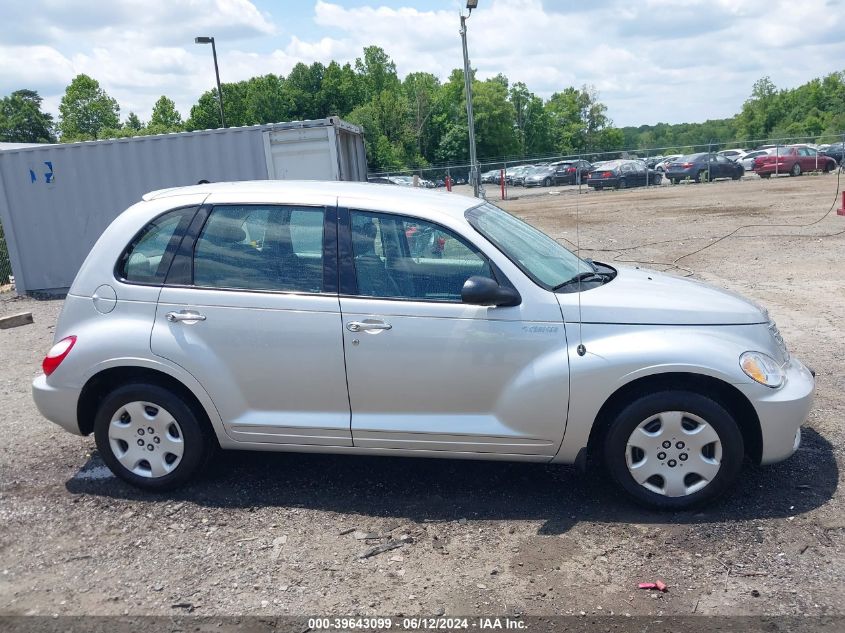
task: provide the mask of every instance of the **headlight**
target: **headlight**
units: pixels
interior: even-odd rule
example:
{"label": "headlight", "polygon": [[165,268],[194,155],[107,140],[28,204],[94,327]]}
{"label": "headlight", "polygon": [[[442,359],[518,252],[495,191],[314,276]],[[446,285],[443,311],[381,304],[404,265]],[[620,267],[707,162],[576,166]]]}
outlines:
{"label": "headlight", "polygon": [[767,355],[759,352],[750,351],[743,353],[740,357],[740,365],[745,374],[757,382],[771,388],[776,388],[781,386],[785,380],[785,376],[779,364],[773,359]]}

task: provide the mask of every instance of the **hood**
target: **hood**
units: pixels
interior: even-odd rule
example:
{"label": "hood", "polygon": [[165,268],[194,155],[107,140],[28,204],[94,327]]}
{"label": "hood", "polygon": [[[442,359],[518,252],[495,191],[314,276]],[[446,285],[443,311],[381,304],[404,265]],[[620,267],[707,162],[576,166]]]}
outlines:
{"label": "hood", "polygon": [[[600,287],[581,292],[581,317],[583,322],[633,324],[686,325],[726,325],[768,323],[769,318],[766,310],[740,295],[702,282],[645,269],[619,267],[617,276],[611,281]],[[577,314],[578,293],[557,294],[568,320]]]}

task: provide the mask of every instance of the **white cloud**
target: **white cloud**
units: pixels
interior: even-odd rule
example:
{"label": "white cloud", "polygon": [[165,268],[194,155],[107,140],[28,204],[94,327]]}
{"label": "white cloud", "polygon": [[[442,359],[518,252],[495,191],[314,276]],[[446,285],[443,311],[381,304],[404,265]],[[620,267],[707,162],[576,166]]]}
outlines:
{"label": "white cloud", "polygon": [[[693,121],[728,116],[738,111],[756,79],[769,74],[778,86],[793,86],[841,68],[845,53],[845,13],[842,0],[768,0],[764,4],[731,0],[594,0],[582,4],[549,0],[484,0],[468,21],[470,58],[481,79],[503,73],[545,97],[570,85],[594,84],[617,124]],[[5,2],[0,10],[0,23],[16,27],[0,29],[0,94],[26,86],[40,91],[48,108],[55,111],[65,85],[80,71],[94,76],[121,105],[124,118],[130,109],[147,118],[155,100],[163,93],[173,98],[184,115],[214,80],[210,50],[193,44],[194,35],[216,36],[222,81],[234,81],[269,72],[286,74],[298,62],[354,61],[366,45],[382,46],[396,62],[400,75],[422,69],[444,78],[462,64],[458,12],[464,2],[448,0],[447,8],[429,9],[430,4],[409,0],[405,8],[386,7],[374,0],[367,6],[345,7],[340,0],[317,0],[313,4],[313,25],[309,34],[293,33],[279,39],[279,27],[250,0],[89,0],[83,4],[61,0],[31,0],[27,2]]]}

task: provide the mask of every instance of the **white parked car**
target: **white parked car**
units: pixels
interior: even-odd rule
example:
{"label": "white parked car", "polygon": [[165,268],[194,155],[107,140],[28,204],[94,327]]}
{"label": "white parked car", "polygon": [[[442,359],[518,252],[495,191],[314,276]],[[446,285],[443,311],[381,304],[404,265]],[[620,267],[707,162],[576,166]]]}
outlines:
{"label": "white parked car", "polygon": [[659,508],[682,508],[711,499],[738,479],[745,455],[763,465],[788,458],[797,449],[814,392],[814,375],[789,353],[766,310],[731,292],[661,273],[582,260],[545,234],[489,203],[469,197],[361,183],[261,181],[210,184],[152,192],[113,221],[94,246],[71,287],[33,394],[41,414],[75,434],[93,434],[101,457],[117,476],[143,489],[172,489],[194,476],[213,453],[212,448],[460,458],[586,464],[589,457],[603,461],[618,484],[640,502]]}
{"label": "white parked car", "polygon": [[743,167],[745,171],[749,173],[753,172],[754,164],[754,159],[760,156],[774,155],[776,148],[766,148],[768,149],[763,149],[751,151],[746,154],[738,161]]}
{"label": "white parked car", "polygon": [[728,149],[717,152],[717,154],[721,155],[731,160],[736,161],[740,160],[748,151],[741,149]]}
{"label": "white parked car", "polygon": [[670,155],[663,158],[663,160],[655,165],[654,170],[661,172],[665,172],[668,165],[673,162],[682,157],[684,155]]}

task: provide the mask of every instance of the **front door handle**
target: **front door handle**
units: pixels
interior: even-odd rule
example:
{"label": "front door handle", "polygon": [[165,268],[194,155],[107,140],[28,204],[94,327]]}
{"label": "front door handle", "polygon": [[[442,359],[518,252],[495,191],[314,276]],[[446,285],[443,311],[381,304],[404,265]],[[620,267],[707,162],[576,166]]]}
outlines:
{"label": "front door handle", "polygon": [[372,321],[366,320],[364,321],[350,321],[346,326],[350,332],[371,331],[380,331],[393,329],[391,324],[379,321]]}
{"label": "front door handle", "polygon": [[165,317],[170,323],[183,322],[191,322],[204,321],[206,320],[206,316],[196,312],[185,310],[177,312],[170,312],[166,313]]}

